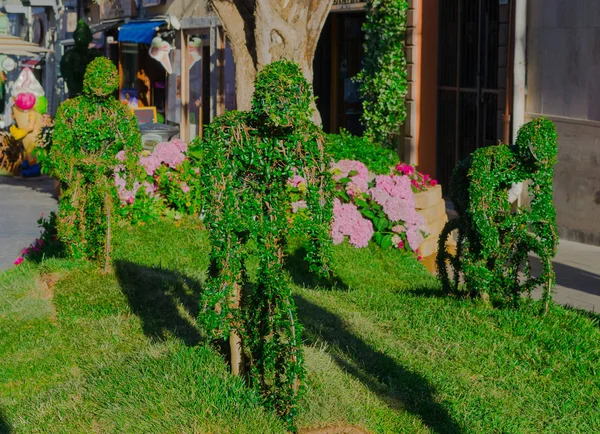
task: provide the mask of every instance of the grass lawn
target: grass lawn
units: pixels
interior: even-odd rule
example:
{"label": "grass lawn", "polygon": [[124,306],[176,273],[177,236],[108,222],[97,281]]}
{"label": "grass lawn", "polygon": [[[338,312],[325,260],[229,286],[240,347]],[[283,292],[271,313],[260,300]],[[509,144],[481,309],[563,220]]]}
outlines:
{"label": "grass lawn", "polygon": [[[537,316],[539,307],[533,302],[517,310],[491,308],[483,303],[443,297],[435,280],[412,257],[372,248],[358,250],[344,245],[335,248],[335,268],[338,280],[330,287],[314,287],[298,249],[290,251],[289,267],[304,333],[308,377],[299,420],[300,429],[352,425],[374,433],[600,433],[600,332],[598,318],[554,306],[546,317]],[[39,265],[26,263],[0,276],[0,433],[283,433],[286,427],[260,404],[260,399],[240,379],[231,377],[222,355],[206,341],[194,321],[198,314],[198,294],[206,277],[208,245],[206,233],[190,220],[179,226],[165,222],[134,228],[119,228],[116,234],[113,273],[105,275],[89,264],[51,258]]]}

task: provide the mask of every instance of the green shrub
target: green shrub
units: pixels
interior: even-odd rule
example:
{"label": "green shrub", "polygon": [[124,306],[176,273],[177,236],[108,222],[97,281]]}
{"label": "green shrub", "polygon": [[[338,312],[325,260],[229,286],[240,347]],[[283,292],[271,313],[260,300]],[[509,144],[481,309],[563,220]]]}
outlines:
{"label": "green shrub", "polygon": [[334,161],[347,160],[358,160],[365,164],[370,171],[379,174],[389,174],[392,167],[398,163],[399,159],[396,153],[390,149],[381,146],[364,137],[357,137],[342,129],[339,134],[328,134],[326,140],[326,146],[328,153],[332,155]]}

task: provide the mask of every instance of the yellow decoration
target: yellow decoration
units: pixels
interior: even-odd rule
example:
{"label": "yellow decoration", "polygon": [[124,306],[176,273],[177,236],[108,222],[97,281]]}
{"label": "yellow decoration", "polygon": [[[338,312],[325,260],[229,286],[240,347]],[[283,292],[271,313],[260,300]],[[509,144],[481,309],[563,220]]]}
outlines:
{"label": "yellow decoration", "polygon": [[20,140],[24,138],[28,133],[26,130],[19,128],[14,125],[10,125],[10,132],[13,137],[17,140]]}

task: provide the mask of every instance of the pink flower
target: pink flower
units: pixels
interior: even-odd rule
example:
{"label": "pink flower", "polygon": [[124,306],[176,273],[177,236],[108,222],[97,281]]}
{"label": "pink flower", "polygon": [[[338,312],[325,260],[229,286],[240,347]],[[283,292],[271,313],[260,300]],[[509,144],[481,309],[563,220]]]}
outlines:
{"label": "pink flower", "polygon": [[124,162],[126,158],[125,152],[124,150],[120,150],[115,156],[118,161]]}
{"label": "pink flower", "polygon": [[132,204],[133,204],[135,199],[134,196],[130,196],[127,200],[127,203]]}
{"label": "pink flower", "polygon": [[422,256],[418,255],[420,256],[417,256],[417,260],[420,261],[423,259]]}
{"label": "pink flower", "polygon": [[410,247],[413,251],[417,251],[423,241],[423,236],[419,227],[413,226],[409,228],[406,234],[408,243]]}
{"label": "pink flower", "polygon": [[301,209],[306,209],[307,207],[307,202],[304,200],[300,200],[295,202],[294,202],[290,205],[292,205],[292,211],[294,214],[298,212],[300,208]]}
{"label": "pink flower", "polygon": [[21,256],[19,257],[14,261],[14,265],[19,265],[24,261],[24,257]]}
{"label": "pink flower", "polygon": [[415,170],[413,166],[407,164],[401,163],[396,166],[396,168],[397,170],[405,175],[409,176],[414,174],[415,172]]}
{"label": "pink flower", "polygon": [[183,182],[181,185],[181,189],[186,195],[191,189],[186,182]]}
{"label": "pink flower", "polygon": [[358,248],[366,247],[373,235],[374,231],[372,222],[364,218],[360,213],[354,204],[342,204],[338,199],[334,199],[334,219],[332,227],[332,235],[334,244],[339,244],[343,242],[345,236],[349,236],[351,244]]}
{"label": "pink flower", "polygon": [[200,173],[200,169],[198,168],[194,168],[193,170],[196,175],[199,175]]}
{"label": "pink flower", "polygon": [[434,179],[430,181],[430,185],[433,187],[436,187],[434,186],[438,185],[438,181]]}
{"label": "pink flower", "polygon": [[300,185],[301,184],[306,184],[306,179],[301,176],[296,174],[293,178],[292,178],[287,181],[288,185],[294,188],[298,188]]}
{"label": "pink flower", "polygon": [[23,248],[21,252],[21,255],[25,256],[29,255],[30,251],[30,249],[28,248]]}

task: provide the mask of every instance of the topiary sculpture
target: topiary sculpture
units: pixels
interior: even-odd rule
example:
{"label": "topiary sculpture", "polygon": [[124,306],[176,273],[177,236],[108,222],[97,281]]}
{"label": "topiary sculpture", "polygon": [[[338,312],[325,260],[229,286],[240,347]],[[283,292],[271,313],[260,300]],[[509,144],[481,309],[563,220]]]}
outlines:
{"label": "topiary sculpture", "polygon": [[[540,285],[544,286],[543,300],[547,309],[555,279],[552,262],[556,252],[558,240],[555,210],[552,201],[553,167],[557,158],[557,138],[553,122],[540,118],[525,124],[519,131],[515,146],[500,145],[479,149],[458,165],[453,174],[450,186],[450,196],[458,213],[458,217],[448,222],[440,236],[437,263],[440,280],[447,291],[457,292],[461,280],[472,294],[493,296],[501,300],[517,303],[523,292],[528,292]],[[513,209],[509,200],[509,190],[511,186],[526,181],[530,181],[529,190],[533,196],[529,208]],[[530,253],[538,255],[542,264],[542,271],[539,277],[533,277],[528,257]],[[451,232],[458,230],[456,254],[450,255],[449,248]],[[452,271],[452,277],[448,271],[449,265]]]}
{"label": "topiary sculpture", "polygon": [[74,97],[79,95],[83,92],[84,77],[88,65],[93,60],[101,55],[100,50],[88,48],[93,40],[93,35],[91,29],[83,20],[79,20],[76,28],[73,34],[74,42],[74,47],[65,53],[60,62],[60,71],[67,84],[69,96]]}
{"label": "topiary sculpture", "polygon": [[[215,120],[209,127],[202,143],[204,159],[201,170],[205,201],[205,218],[212,244],[212,275],[204,291],[202,322],[216,337],[229,337],[234,375],[246,370],[250,375],[250,380],[258,389],[267,402],[290,422],[296,412],[296,398],[303,371],[300,334],[301,328],[297,321],[294,303],[284,270],[286,238],[291,229],[287,214],[291,207],[287,184],[291,177],[300,176],[306,180],[307,217],[300,230],[311,238],[307,258],[313,271],[325,277],[330,256],[330,227],[332,215],[332,184],[324,149],[324,133],[311,122],[312,92],[299,67],[294,63],[283,60],[268,65],[258,74],[250,112],[229,112]],[[254,285],[248,285],[245,264],[248,242],[255,244],[258,268]]]}
{"label": "topiary sculpture", "polygon": [[114,169],[120,165],[125,165],[132,174],[136,174],[138,154],[141,150],[141,138],[135,117],[130,109],[110,95],[118,88],[119,78],[116,68],[108,58],[100,57],[91,62],[86,71],[83,87],[83,95],[66,101],[60,106],[55,121],[51,147],[46,158],[50,163],[49,172],[61,182],[62,193],[57,222],[58,237],[66,246],[68,253],[74,258],[85,258],[104,259],[107,267],[110,251],[110,225],[113,205],[116,199],[116,190],[114,186]]}

